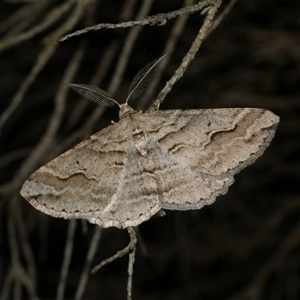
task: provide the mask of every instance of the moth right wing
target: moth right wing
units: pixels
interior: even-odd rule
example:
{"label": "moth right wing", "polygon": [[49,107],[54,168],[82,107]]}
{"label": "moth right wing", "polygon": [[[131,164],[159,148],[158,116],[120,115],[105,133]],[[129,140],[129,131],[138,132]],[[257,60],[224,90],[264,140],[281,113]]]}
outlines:
{"label": "moth right wing", "polygon": [[145,120],[145,123],[149,124],[150,119],[156,120],[156,124],[152,124],[148,125],[148,129],[159,143],[163,151],[182,164],[189,166],[193,169],[209,174],[214,175],[228,174],[233,175],[252,163],[262,154],[269,144],[273,137],[279,121],[279,117],[267,110],[256,108],[227,108],[225,109],[174,110],[160,111],[149,113],[149,120]]}
{"label": "moth right wing", "polygon": [[115,226],[121,228],[138,225],[158,212],[162,207],[162,202],[158,193],[157,185],[152,170],[153,165],[150,157],[143,157],[137,152],[132,139],[132,124],[129,117],[120,120],[117,124],[112,125],[98,132],[68,151],[62,154],[42,167],[32,174],[22,187],[21,194],[29,203],[37,209],[53,217],[74,218],[84,218],[103,227]]}

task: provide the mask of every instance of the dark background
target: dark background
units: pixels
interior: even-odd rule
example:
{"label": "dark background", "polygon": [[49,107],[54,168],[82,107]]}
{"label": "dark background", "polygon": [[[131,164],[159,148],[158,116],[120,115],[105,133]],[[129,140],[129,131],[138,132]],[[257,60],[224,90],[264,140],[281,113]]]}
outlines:
{"label": "dark background", "polygon": [[[175,86],[162,105],[161,109],[256,107],[268,109],[280,116],[281,121],[271,145],[259,160],[236,176],[236,181],[225,196],[220,196],[214,204],[195,211],[166,211],[166,217],[152,219],[139,226],[139,241],[133,277],[133,299],[300,299],[300,293],[300,179],[300,1],[267,1],[241,0],[207,38],[185,75]],[[23,163],[28,159],[48,128],[54,106],[54,99],[70,60],[80,45],[84,44],[83,58],[73,82],[89,83],[109,46],[115,43],[115,54],[99,85],[106,91],[130,28],[113,30],[101,30],[70,39],[57,45],[57,49],[30,85],[19,104],[2,127],[0,139],[0,295],[1,299],[16,299],[20,279],[17,275],[9,282],[9,271],[16,271],[13,261],[18,261],[26,271],[33,265],[29,251],[35,262],[37,283],[36,292],[40,299],[55,299],[63,258],[69,221],[50,217],[38,212],[19,196],[20,185],[36,169],[117,118],[118,109],[110,108],[90,126],[84,127],[96,109],[96,105],[70,91],[61,121],[51,143],[41,157],[25,170]],[[45,46],[45,39],[55,32],[71,14],[73,6],[58,21],[33,36],[2,50],[0,58],[0,110],[1,116],[24,83]],[[142,29],[134,46],[121,84],[113,95],[120,102],[124,101],[131,79],[140,68],[161,55],[175,20],[171,20],[164,26],[147,26]],[[63,4],[59,1],[51,1],[39,13],[34,9],[36,2],[3,1],[0,5],[0,22],[1,42],[20,35],[45,20],[51,10]],[[128,255],[105,267],[90,277],[83,299],[126,299],[126,291]],[[78,221],[74,238],[74,246],[64,299],[73,299],[95,226]],[[125,1],[93,1],[86,6],[93,5],[68,33],[86,26],[105,22],[118,23]],[[197,13],[190,16],[174,50],[160,83],[160,89],[177,68],[198,32],[204,18]],[[127,231],[110,228],[103,231],[92,267],[127,245],[128,239]],[[149,15],[176,10],[183,6],[182,1],[154,1]],[[7,25],[7,20],[26,6],[31,6],[30,14],[22,13],[18,22]],[[123,21],[135,19],[141,2],[132,2],[132,10]],[[21,288],[21,299],[32,299],[25,288]],[[84,106],[78,117],[74,117],[79,104]],[[75,132],[81,132],[72,140],[67,139]],[[16,31],[18,26],[27,22],[27,26]],[[229,1],[224,1],[221,12]],[[6,289],[11,290],[5,298]],[[131,103],[134,108],[138,101]]]}

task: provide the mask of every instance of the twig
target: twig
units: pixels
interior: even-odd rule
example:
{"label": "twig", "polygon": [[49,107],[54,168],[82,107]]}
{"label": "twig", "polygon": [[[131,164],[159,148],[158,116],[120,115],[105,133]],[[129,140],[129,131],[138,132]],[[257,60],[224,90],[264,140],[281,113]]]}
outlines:
{"label": "twig", "polygon": [[[163,71],[166,67],[168,63],[171,58],[171,55],[169,55],[163,59],[160,63],[157,68],[157,72],[155,76],[148,87],[143,95],[142,99],[140,100],[136,109],[136,110],[140,110],[145,109],[146,105],[153,96],[156,88],[159,83],[163,73]],[[162,54],[171,52],[174,49],[177,42],[180,36],[180,34],[184,28],[186,23],[188,19],[188,15],[181,16],[183,17],[177,19],[170,34],[170,38],[167,41]],[[190,5],[195,1],[191,0],[185,0],[184,6],[185,5]]]}
{"label": "twig", "polygon": [[156,99],[147,111],[155,111],[159,109],[160,105],[163,101],[166,96],[171,90],[175,83],[182,77],[186,70],[188,66],[194,58],[201,45],[203,40],[205,37],[207,32],[211,26],[215,15],[223,0],[216,0],[213,7],[210,8],[197,36],[188,52],[183,59],[181,64],[171,79],[167,82],[165,86],[159,94]]}
{"label": "twig", "polygon": [[133,270],[133,266],[135,261],[136,245],[137,241],[136,234],[133,228],[131,227],[127,228],[130,238],[131,250],[129,254],[128,271],[127,293],[127,300],[131,300],[132,298],[132,286]]}
{"label": "twig", "polygon": [[123,249],[119,251],[114,255],[104,260],[98,265],[92,269],[91,273],[95,274],[94,273],[104,266],[112,262],[117,259],[122,257],[128,253],[129,253],[128,273],[127,292],[127,300],[131,300],[132,294],[132,285],[133,267],[135,258],[135,254],[137,241],[135,230],[131,227],[128,227],[127,230],[129,234],[130,240],[129,244]]}
{"label": "twig", "polygon": [[128,245],[123,249],[119,251],[114,255],[104,260],[98,265],[94,267],[91,271],[92,274],[96,273],[97,271],[107,264],[111,263],[112,262],[117,259],[122,257],[131,251],[135,246],[137,241],[136,239],[136,235],[134,230],[132,227],[128,227],[127,229],[130,237],[130,241]]}
{"label": "twig", "polygon": [[208,31],[205,37],[205,39],[218,27],[223,20],[229,13],[232,9],[234,5],[237,1],[238,0],[231,0],[230,2],[214,21],[212,25]]}
{"label": "twig", "polygon": [[160,26],[165,25],[168,20],[181,16],[188,14],[190,15],[196,13],[202,9],[207,6],[214,5],[215,1],[213,0],[205,0],[207,1],[202,1],[192,6],[187,7],[174,11],[166,13],[156,14],[158,15],[149,16],[143,19],[138,21],[134,21],[124,22],[116,24],[108,23],[102,23],[76,31],[63,37],[59,39],[60,42],[64,41],[74,36],[78,36],[82,34],[86,33],[90,31],[96,31],[104,28],[107,29],[111,29],[131,27],[139,25],[148,25],[153,26],[155,25]]}

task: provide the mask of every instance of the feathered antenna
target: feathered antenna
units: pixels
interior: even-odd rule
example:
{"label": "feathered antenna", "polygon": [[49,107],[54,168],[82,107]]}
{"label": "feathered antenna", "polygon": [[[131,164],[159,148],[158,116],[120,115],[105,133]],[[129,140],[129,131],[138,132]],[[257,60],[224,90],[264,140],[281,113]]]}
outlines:
{"label": "feathered antenna", "polygon": [[140,96],[145,90],[151,81],[154,76],[156,69],[156,68],[158,64],[168,53],[166,53],[166,54],[155,60],[149,63],[140,70],[134,77],[130,85],[129,90],[128,96],[125,102],[127,104],[130,98],[134,99]]}
{"label": "feathered antenna", "polygon": [[75,84],[69,83],[71,84],[60,82],[63,84],[67,85],[79,94],[88,99],[100,105],[108,106],[112,106],[116,105],[120,106],[120,104],[115,100],[108,93],[101,89],[96,86],[84,84]]}
{"label": "feathered antenna", "polygon": [[[126,105],[130,98],[134,99],[140,96],[144,92],[146,88],[149,84],[155,73],[158,64],[168,53],[159,58],[149,63],[138,72],[133,79],[130,85],[129,89],[129,93],[125,103]],[[115,104],[121,107],[119,103],[110,95],[105,91],[101,89],[96,86],[84,84],[77,84],[60,82],[63,84],[67,85],[79,94],[88,99],[100,105],[109,106],[114,106]]]}

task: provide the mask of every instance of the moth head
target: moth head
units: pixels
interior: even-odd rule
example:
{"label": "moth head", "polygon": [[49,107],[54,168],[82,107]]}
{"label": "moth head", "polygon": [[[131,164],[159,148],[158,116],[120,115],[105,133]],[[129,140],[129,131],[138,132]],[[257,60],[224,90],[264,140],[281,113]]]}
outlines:
{"label": "moth head", "polygon": [[130,114],[135,113],[137,112],[126,103],[124,103],[119,105],[120,108],[119,113],[119,119],[123,118],[129,115]]}

